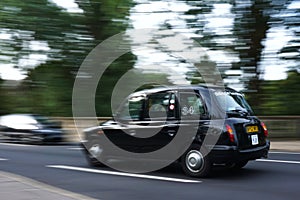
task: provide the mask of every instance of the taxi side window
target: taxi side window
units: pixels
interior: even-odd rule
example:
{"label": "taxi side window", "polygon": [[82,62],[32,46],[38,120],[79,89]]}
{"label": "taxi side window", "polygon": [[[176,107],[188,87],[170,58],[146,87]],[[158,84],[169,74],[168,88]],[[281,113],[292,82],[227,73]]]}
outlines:
{"label": "taxi side window", "polygon": [[140,120],[141,118],[141,114],[143,109],[144,101],[144,97],[142,96],[135,96],[130,98],[129,98],[123,106],[120,112],[118,117],[122,120]]}
{"label": "taxi side window", "polygon": [[206,113],[204,104],[201,98],[198,94],[190,92],[184,92],[180,93],[180,108],[181,116],[184,117],[199,117],[199,118]]}
{"label": "taxi side window", "polygon": [[170,118],[175,117],[176,107],[176,105],[175,94],[168,92],[161,92],[163,93],[158,93],[150,94],[148,97],[146,105],[145,114],[145,118],[148,119],[149,119]]}

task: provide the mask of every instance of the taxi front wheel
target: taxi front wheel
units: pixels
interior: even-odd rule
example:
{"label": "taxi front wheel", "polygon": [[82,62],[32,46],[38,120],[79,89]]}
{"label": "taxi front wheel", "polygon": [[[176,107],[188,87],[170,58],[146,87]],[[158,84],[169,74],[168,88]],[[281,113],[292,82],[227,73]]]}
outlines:
{"label": "taxi front wheel", "polygon": [[90,166],[101,167],[101,166],[105,166],[101,161],[100,163],[100,158],[103,157],[103,148],[101,148],[101,145],[96,141],[92,141],[91,143],[86,146],[86,152],[88,163],[89,161]]}

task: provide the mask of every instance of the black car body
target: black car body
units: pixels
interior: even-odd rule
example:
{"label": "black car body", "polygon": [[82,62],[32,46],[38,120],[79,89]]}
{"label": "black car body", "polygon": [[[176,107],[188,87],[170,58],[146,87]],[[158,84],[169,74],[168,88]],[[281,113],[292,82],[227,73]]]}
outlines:
{"label": "black car body", "polygon": [[10,114],[8,115],[4,115],[0,117],[0,133],[1,139],[6,140],[22,142],[31,143],[39,143],[58,142],[62,141],[64,133],[59,122],[51,120],[47,117],[41,115],[33,114]]}
{"label": "black car body", "polygon": [[[87,128],[84,132],[85,137],[82,142],[87,156],[91,164],[97,165],[104,161],[103,157],[107,158],[114,155],[106,149],[105,144],[101,143],[104,134],[115,145],[124,150],[136,153],[148,153],[161,149],[170,143],[175,138],[179,131],[183,132],[186,137],[180,144],[174,147],[174,153],[180,153],[179,157],[175,160],[180,162],[185,173],[191,176],[203,177],[208,175],[213,165],[220,164],[233,168],[240,168],[246,165],[248,161],[261,158],[267,156],[270,147],[270,143],[267,139],[268,131],[264,123],[256,117],[242,94],[230,88],[226,88],[201,86],[182,86],[180,87],[167,87],[150,89],[137,92],[129,96],[120,107],[112,120],[103,123],[96,127]],[[152,131],[158,134],[151,135]],[[210,137],[207,143],[205,139]]]}

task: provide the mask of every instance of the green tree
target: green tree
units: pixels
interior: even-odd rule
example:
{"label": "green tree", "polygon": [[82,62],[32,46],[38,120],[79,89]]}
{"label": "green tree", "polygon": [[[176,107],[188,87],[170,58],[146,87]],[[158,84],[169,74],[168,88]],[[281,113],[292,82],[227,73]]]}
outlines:
{"label": "green tree", "polygon": [[261,92],[261,79],[260,81],[261,69],[258,67],[261,60],[263,47],[263,42],[266,37],[266,34],[269,28],[270,10],[273,9],[272,5],[270,0],[250,0],[251,4],[249,6],[249,2],[241,2],[238,4],[234,4],[233,12],[236,13],[234,34],[238,37],[238,41],[234,48],[238,50],[240,61],[233,66],[233,69],[242,69],[244,74],[249,78],[242,80],[245,83],[246,87],[245,93],[249,93],[248,100],[252,106],[256,109],[260,106],[260,102],[259,95]]}
{"label": "green tree", "polygon": [[262,104],[261,109],[257,110],[257,113],[261,115],[300,115],[300,92],[299,94],[300,88],[300,74],[296,71],[290,71],[286,80],[274,81],[267,81],[263,83],[262,88]]}
{"label": "green tree", "polygon": [[[6,88],[6,90],[16,91],[12,93],[9,92],[1,93],[1,98],[7,96],[12,100],[9,104],[14,105],[18,104],[18,107],[10,107],[4,108],[4,112],[38,112],[43,114],[67,116],[71,116],[72,94],[73,81],[76,76],[77,71],[83,60],[92,49],[102,41],[108,37],[125,30],[127,26],[126,17],[130,10],[131,0],[81,0],[76,2],[83,11],[83,13],[70,13],[47,0],[29,0],[25,2],[20,0],[5,0],[0,2],[0,29],[11,35],[10,39],[0,43],[4,47],[5,51],[0,54],[7,60],[0,60],[0,63],[13,63],[16,67],[28,72],[28,77],[19,88],[12,89]],[[34,53],[47,55],[47,61],[34,69],[29,69],[20,64],[20,59],[25,58]],[[129,55],[126,60],[122,58],[117,65],[124,68],[120,71],[132,68],[134,57]],[[46,43],[49,49],[45,51],[37,50],[33,50],[29,43],[35,41]],[[100,94],[104,104],[108,103],[109,97],[109,92]],[[113,85],[115,80],[110,77],[106,77],[108,85]]]}

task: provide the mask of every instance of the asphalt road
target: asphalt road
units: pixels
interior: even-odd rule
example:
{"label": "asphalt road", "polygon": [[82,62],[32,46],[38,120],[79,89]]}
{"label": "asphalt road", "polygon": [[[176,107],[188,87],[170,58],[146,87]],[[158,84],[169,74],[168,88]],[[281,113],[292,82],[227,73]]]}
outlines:
{"label": "asphalt road", "polygon": [[112,200],[120,199],[124,200],[185,199],[231,199],[252,199],[270,199],[274,200],[279,199],[299,199],[300,193],[300,153],[276,152],[271,153],[268,160],[251,161],[244,169],[234,172],[220,168],[216,168],[210,178],[202,179],[198,179],[186,177],[178,166],[174,165],[154,173],[143,175],[130,174],[117,172],[108,168],[93,168],[89,167],[79,146],[75,145],[45,146],[41,146],[0,143],[0,171],[4,171],[23,176],[66,190],[77,193],[97,199]]}

